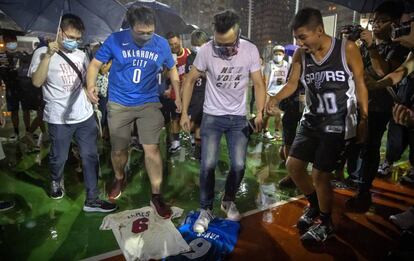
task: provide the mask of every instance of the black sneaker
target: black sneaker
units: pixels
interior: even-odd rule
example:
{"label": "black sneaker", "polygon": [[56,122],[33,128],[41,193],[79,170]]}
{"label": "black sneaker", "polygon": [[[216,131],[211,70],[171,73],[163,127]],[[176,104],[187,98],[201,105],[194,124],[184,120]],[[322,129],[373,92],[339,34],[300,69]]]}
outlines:
{"label": "black sneaker", "polygon": [[5,211],[12,209],[15,205],[15,202],[13,201],[0,201],[0,212]]}
{"label": "black sneaker", "polygon": [[347,208],[357,212],[364,212],[368,211],[372,202],[371,198],[371,194],[369,192],[367,193],[359,193],[350,199],[346,201],[346,206]]}
{"label": "black sneaker", "polygon": [[201,145],[197,144],[196,144],[194,148],[194,159],[199,160],[197,161],[201,161]]}
{"label": "black sneaker", "polygon": [[59,199],[63,198],[64,194],[64,190],[62,184],[62,182],[56,181],[52,181],[51,185],[51,189],[50,196],[52,199]]}
{"label": "black sneaker", "polygon": [[103,213],[115,211],[117,209],[117,205],[113,203],[111,203],[107,201],[102,200],[98,198],[94,200],[86,200],[83,209],[83,211],[88,212],[105,212]]}
{"label": "black sneaker", "polygon": [[301,236],[301,241],[305,244],[310,244],[321,243],[325,241],[334,235],[334,231],[333,226],[331,222],[327,222],[327,224],[322,223],[316,224],[309,228],[309,229],[306,233]]}
{"label": "black sneaker", "polygon": [[304,214],[298,219],[297,223],[297,227],[300,233],[302,234],[306,232],[314,223],[315,219],[319,216],[319,210],[308,206],[304,208]]}

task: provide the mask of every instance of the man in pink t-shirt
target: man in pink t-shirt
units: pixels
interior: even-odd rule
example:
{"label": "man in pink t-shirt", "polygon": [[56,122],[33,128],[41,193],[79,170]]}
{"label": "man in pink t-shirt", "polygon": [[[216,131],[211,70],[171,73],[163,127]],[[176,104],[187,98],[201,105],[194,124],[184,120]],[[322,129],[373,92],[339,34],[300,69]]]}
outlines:
{"label": "man in pink t-shirt", "polygon": [[262,113],[265,101],[265,87],[261,74],[260,57],[256,46],[250,42],[240,38],[239,16],[234,11],[226,10],[214,16],[214,39],[202,46],[197,54],[191,70],[186,77],[183,85],[183,107],[181,119],[181,126],[185,131],[190,131],[190,120],[188,116],[188,109],[195,81],[204,71],[207,79],[203,116],[201,127],[201,139],[202,143],[200,179],[200,201],[201,209],[200,214],[193,227],[195,232],[201,233],[207,230],[209,223],[213,216],[212,211],[214,198],[215,168],[218,160],[220,140],[223,134],[226,138],[231,164],[230,171],[227,178],[221,208],[230,220],[240,220],[240,214],[235,205],[235,196],[244,175],[246,154],[249,132],[249,126],[246,117],[246,101],[249,77],[250,76],[255,87],[257,115],[255,122],[256,131],[261,130],[262,118]]}

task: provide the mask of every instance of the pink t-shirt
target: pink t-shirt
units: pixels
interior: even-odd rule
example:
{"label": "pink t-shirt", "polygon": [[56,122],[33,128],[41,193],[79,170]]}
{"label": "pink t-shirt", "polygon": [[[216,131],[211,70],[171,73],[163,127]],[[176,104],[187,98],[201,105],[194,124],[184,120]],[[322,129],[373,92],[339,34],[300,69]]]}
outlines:
{"label": "pink t-shirt", "polygon": [[207,80],[204,107],[202,112],[212,115],[238,115],[242,116],[246,115],[246,102],[249,78],[250,73],[261,70],[259,53],[257,47],[248,41],[240,39],[239,47],[237,55],[232,56],[230,60],[224,60],[216,56],[213,50],[211,41],[201,47],[197,55],[193,64],[199,71],[206,72],[206,76]]}

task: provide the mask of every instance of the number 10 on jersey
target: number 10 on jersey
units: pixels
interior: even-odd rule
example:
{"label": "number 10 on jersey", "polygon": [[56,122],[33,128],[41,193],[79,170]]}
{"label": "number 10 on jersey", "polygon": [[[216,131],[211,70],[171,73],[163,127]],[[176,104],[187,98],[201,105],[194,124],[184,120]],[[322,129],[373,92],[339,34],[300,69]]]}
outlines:
{"label": "number 10 on jersey", "polygon": [[323,93],[322,95],[318,93],[316,94],[319,102],[319,105],[317,109],[317,113],[321,113],[321,114],[325,113],[329,114],[333,114],[337,113],[337,110],[336,97],[335,93]]}

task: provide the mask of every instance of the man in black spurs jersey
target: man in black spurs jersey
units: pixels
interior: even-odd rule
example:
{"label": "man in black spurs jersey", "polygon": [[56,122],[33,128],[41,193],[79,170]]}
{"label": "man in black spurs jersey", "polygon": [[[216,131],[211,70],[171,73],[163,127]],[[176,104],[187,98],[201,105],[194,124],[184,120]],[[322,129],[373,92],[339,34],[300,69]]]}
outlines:
{"label": "man in black spurs jersey", "polygon": [[[301,237],[302,243],[317,243],[322,242],[333,235],[333,226],[331,218],[333,199],[333,192],[330,184],[331,174],[337,167],[344,149],[346,140],[357,137],[358,142],[363,142],[366,134],[368,103],[367,92],[363,76],[363,65],[361,56],[357,47],[353,42],[333,38],[325,34],[320,11],[312,8],[304,8],[297,13],[292,24],[293,34],[300,48],[294,54],[291,73],[287,83],[283,88],[268,104],[268,110],[272,110],[278,102],[294,93],[300,79],[306,90],[306,105],[300,127],[291,148],[287,162],[287,168],[289,173],[296,185],[306,196],[310,204],[299,219],[297,225],[300,232],[304,233]],[[313,162],[312,177],[307,174],[307,166],[309,162]],[[360,122],[357,128],[357,103],[358,101]]]}

